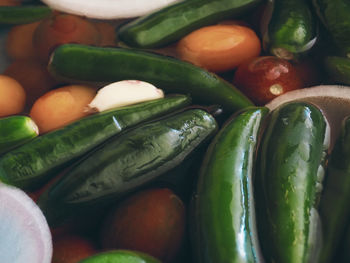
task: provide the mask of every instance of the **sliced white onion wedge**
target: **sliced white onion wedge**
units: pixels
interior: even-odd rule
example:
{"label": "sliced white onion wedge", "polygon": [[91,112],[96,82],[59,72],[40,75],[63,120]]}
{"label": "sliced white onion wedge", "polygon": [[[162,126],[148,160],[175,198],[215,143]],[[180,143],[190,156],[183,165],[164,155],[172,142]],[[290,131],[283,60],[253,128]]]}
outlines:
{"label": "sliced white onion wedge", "polygon": [[164,94],[162,90],[157,88],[153,85],[147,82],[136,80],[123,80],[108,85],[98,90],[98,93],[88,106],[87,111],[92,112],[99,112],[104,111],[115,108],[138,103],[156,99],[163,98]]}
{"label": "sliced white onion wedge", "polygon": [[113,19],[130,18],[145,15],[152,12],[162,8],[166,6],[179,1],[180,0],[41,0],[46,4],[52,8],[56,10],[72,14],[89,17],[89,18],[104,19],[106,20]]}
{"label": "sliced white onion wedge", "polygon": [[0,183],[0,262],[23,263],[51,263],[52,251],[52,242],[50,230],[46,220],[40,209],[28,195],[20,189]]}
{"label": "sliced white onion wedge", "polygon": [[333,145],[335,139],[339,134],[340,129],[342,121],[346,116],[350,116],[350,86],[328,85],[321,85],[313,87],[290,91],[277,97],[271,101],[265,106],[272,110],[284,103],[292,101],[299,100],[305,101],[313,103],[320,108],[323,113],[327,119],[330,127],[331,136],[331,140],[330,144]]}

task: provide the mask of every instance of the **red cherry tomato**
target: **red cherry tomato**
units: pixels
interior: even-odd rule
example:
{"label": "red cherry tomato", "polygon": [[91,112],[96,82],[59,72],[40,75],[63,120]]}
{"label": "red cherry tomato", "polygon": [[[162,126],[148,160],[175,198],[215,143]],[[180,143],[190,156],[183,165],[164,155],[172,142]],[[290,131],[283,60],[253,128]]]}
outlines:
{"label": "red cherry tomato", "polygon": [[92,242],[82,237],[73,235],[68,235],[64,236],[61,236],[53,240],[53,250],[52,263],[76,263],[81,260],[94,254],[98,252],[97,251],[94,246]]}
{"label": "red cherry tomato", "polygon": [[258,105],[264,105],[274,98],[288,91],[303,88],[303,82],[293,65],[286,60],[271,56],[263,56],[251,59],[240,65],[234,75],[233,83],[247,96]]}
{"label": "red cherry tomato", "polygon": [[102,247],[106,249],[129,249],[143,252],[153,256],[159,259],[163,262],[171,262],[179,250],[183,240],[185,228],[185,208],[183,202],[170,189],[164,188],[156,188],[142,191],[134,194],[117,205],[107,217],[103,224],[101,232],[101,237]]}
{"label": "red cherry tomato", "polygon": [[304,87],[309,87],[319,85],[321,85],[322,81],[322,77],[321,70],[319,64],[314,60],[310,58],[306,58],[302,60],[294,63],[293,64],[293,65],[297,71],[303,81],[304,85]]}

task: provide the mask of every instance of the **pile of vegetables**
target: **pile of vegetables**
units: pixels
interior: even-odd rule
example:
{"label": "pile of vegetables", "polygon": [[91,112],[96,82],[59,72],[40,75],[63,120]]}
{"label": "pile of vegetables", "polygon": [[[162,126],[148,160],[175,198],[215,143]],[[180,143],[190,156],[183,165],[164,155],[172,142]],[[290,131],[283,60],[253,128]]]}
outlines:
{"label": "pile of vegetables", "polygon": [[[103,1],[58,0],[32,1],[0,0],[0,22],[4,27],[7,63],[0,77],[0,196],[9,203],[0,207],[0,219],[8,222],[0,231],[12,247],[8,248],[0,244],[0,258],[20,263],[32,257],[33,263],[166,262],[274,262],[279,263],[348,262],[350,211],[348,203],[350,190],[349,167],[350,87],[334,85],[350,85],[350,4],[344,0],[316,0],[312,1],[265,0]],[[33,226],[22,224],[28,217]],[[10,209],[23,202],[23,207]]]}

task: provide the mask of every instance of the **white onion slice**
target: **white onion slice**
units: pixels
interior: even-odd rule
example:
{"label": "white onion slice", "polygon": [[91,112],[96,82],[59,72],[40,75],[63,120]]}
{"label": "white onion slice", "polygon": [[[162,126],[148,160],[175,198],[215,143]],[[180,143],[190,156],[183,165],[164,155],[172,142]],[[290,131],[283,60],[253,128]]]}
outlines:
{"label": "white onion slice", "polygon": [[28,195],[20,189],[0,183],[0,262],[23,263],[51,263],[52,253],[52,242],[50,230],[46,220],[40,209]]}
{"label": "white onion slice", "polygon": [[52,8],[56,10],[72,14],[89,17],[90,18],[103,19],[107,20],[111,19],[115,19],[130,18],[145,15],[152,12],[179,1],[180,0],[41,0],[46,4]]}

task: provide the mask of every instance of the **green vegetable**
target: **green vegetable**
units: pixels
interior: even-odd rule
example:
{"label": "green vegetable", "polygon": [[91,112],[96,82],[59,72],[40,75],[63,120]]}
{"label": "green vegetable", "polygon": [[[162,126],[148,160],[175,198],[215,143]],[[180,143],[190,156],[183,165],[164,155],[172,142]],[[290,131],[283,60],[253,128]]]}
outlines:
{"label": "green vegetable", "polygon": [[40,5],[35,5],[31,6],[27,5],[22,5],[24,6],[0,6],[0,25],[3,24],[15,25],[22,24],[30,23],[41,20],[45,18],[50,16],[52,14],[52,10],[49,7]]}
{"label": "green vegetable", "polygon": [[96,207],[100,207],[118,198],[163,174],[178,165],[192,152],[205,141],[210,138],[217,129],[217,123],[211,115],[201,109],[191,109],[138,127],[113,138],[69,170],[58,182],[54,184],[44,193],[39,201],[39,205],[43,211],[49,223],[54,225],[71,216],[77,215],[85,210],[91,211]]}
{"label": "green vegetable", "polygon": [[342,54],[350,57],[350,2],[347,0],[312,0],[314,6],[320,19],[328,30],[329,35],[332,37],[335,43],[340,49]]}
{"label": "green vegetable", "polygon": [[311,49],[316,42],[317,36],[317,21],[313,15],[308,2],[304,0],[270,0],[264,13],[264,23],[266,26],[263,33],[263,44],[265,50],[279,57],[286,59],[297,59],[299,55]]}
{"label": "green vegetable", "polygon": [[161,262],[154,258],[146,254],[140,252],[127,250],[112,250],[110,251],[104,252],[96,254],[80,261],[77,263],[161,263]]}
{"label": "green vegetable", "polygon": [[346,230],[342,235],[342,236],[339,248],[337,250],[334,259],[333,257],[331,262],[344,263],[348,263],[348,261],[350,257],[350,253],[349,249],[350,243],[350,226],[349,221],[347,221],[346,226]]}
{"label": "green vegetable", "polygon": [[43,135],[7,153],[0,158],[0,181],[22,188],[27,189],[37,188],[63,167],[75,160],[109,138],[119,133],[125,129],[145,121],[153,119],[185,106],[191,103],[189,97],[182,95],[176,95],[161,99],[146,102],[95,114],[68,125],[63,128]]}
{"label": "green vegetable", "polygon": [[322,182],[324,175],[323,165],[329,141],[326,121],[320,110],[311,104],[300,102],[286,103],[273,111],[265,132],[260,153],[260,167],[256,182],[257,192],[257,208],[258,228],[263,252],[267,262],[300,263],[317,262],[322,238],[321,224],[318,212],[318,205],[322,188]]}
{"label": "green vegetable", "polygon": [[128,79],[135,79],[148,82],[163,90],[167,93],[178,93],[191,94],[195,103],[214,104],[219,104],[229,113],[252,105],[252,102],[231,84],[214,74],[204,70],[189,63],[173,58],[142,51],[119,48],[103,48],[79,45],[75,44],[66,44],[59,47],[54,51],[49,64],[49,69],[52,74],[65,79],[84,81],[101,82],[111,82]]}
{"label": "green vegetable", "polygon": [[332,151],[328,165],[328,170],[323,193],[320,204],[320,212],[324,233],[323,237],[325,241],[322,249],[320,262],[325,263],[332,262],[333,255],[335,257],[336,250],[340,243],[341,238],[345,231],[350,218],[350,207],[348,201],[350,198],[350,116],[344,120],[340,134]]}
{"label": "green vegetable", "polygon": [[254,7],[262,1],[259,0],[193,0],[189,1],[183,1],[167,7],[143,17],[142,17],[124,25],[118,29],[118,38],[131,47],[146,48],[153,48],[165,46],[180,39],[194,30],[204,26],[210,25],[223,20],[238,17]]}
{"label": "green vegetable", "polygon": [[196,257],[198,262],[214,263],[221,262],[263,262],[260,249],[255,221],[255,211],[253,187],[253,176],[255,168],[255,160],[260,130],[264,119],[268,112],[268,108],[257,108],[253,107],[245,110],[229,120],[212,141],[207,152],[201,168],[196,191],[194,195],[193,204],[194,213],[193,220],[194,231],[193,237]]}
{"label": "green vegetable", "polygon": [[328,74],[332,79],[338,83],[350,85],[350,59],[348,58],[342,57],[330,56],[325,58],[325,69]]}
{"label": "green vegetable", "polygon": [[11,117],[1,118],[0,121],[0,155],[12,149],[13,148],[25,143],[38,136],[39,131],[37,126],[31,118],[27,116],[9,116]]}

